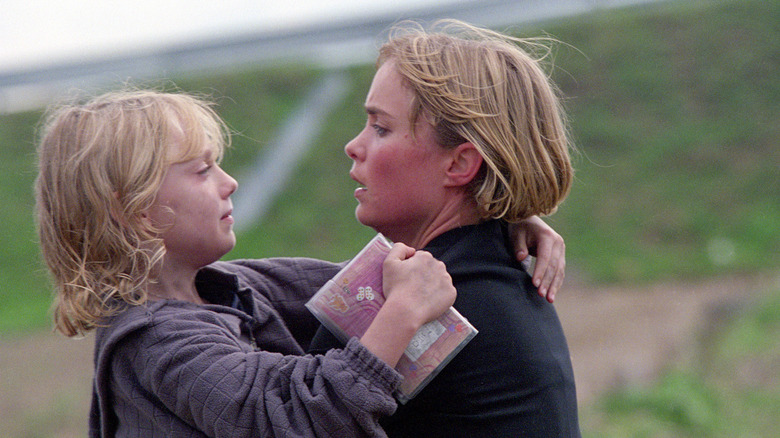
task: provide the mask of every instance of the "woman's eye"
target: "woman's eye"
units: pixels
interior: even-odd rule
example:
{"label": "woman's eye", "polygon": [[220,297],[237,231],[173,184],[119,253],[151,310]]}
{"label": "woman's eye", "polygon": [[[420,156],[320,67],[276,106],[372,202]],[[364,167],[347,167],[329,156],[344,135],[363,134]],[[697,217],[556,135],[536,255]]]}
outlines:
{"label": "woman's eye", "polygon": [[373,128],[379,136],[383,136],[387,134],[388,132],[388,130],[378,125],[374,124],[373,127]]}

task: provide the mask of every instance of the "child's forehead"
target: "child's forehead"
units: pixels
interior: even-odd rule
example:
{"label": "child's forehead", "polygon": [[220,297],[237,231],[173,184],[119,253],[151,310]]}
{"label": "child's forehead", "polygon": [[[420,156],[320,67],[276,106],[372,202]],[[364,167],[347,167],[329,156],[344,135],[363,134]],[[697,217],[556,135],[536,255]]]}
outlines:
{"label": "child's forehead", "polygon": [[180,124],[176,123],[170,126],[168,139],[167,154],[170,162],[174,163],[179,162],[188,161],[196,158],[215,159],[220,155],[221,147],[219,140],[213,138],[204,128],[199,126],[183,127]]}
{"label": "child's forehead", "polygon": [[179,108],[171,113],[167,120],[167,125],[166,141],[168,161],[174,163],[192,160],[198,158],[202,158],[213,161],[220,161],[226,144],[222,129],[223,125],[212,114],[205,112],[200,108],[187,108],[183,109]]}
{"label": "child's forehead", "polygon": [[173,142],[169,145],[168,152],[169,162],[174,163],[188,161],[201,158],[205,160],[216,160],[219,155],[219,148],[216,142],[192,141],[186,139],[180,142]]}

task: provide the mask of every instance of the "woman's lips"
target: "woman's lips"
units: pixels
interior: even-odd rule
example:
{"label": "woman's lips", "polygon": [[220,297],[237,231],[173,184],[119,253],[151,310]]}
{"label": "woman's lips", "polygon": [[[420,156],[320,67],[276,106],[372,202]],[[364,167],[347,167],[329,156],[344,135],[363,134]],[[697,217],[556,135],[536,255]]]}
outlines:
{"label": "woman's lips", "polygon": [[359,184],[361,184],[361,186],[357,187],[354,191],[354,195],[356,198],[361,194],[367,190],[366,187],[362,186],[362,184],[360,180],[356,177],[354,172],[350,171],[349,175],[351,179],[355,181]]}

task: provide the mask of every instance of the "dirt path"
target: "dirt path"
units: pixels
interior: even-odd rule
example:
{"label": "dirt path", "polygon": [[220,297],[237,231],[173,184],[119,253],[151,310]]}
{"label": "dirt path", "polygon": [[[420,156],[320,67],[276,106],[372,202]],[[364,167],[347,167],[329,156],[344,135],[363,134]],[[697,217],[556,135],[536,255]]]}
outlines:
{"label": "dirt path", "polygon": [[761,275],[721,278],[717,278],[701,282],[665,282],[641,288],[614,287],[594,288],[569,284],[556,305],[570,345],[580,404],[585,404],[606,390],[628,384],[640,384],[649,382],[673,360],[690,359],[697,353],[695,346],[699,338],[734,314],[742,307],[765,295],[770,289],[780,287],[780,271]]}
{"label": "dirt path", "polygon": [[[780,272],[753,276],[720,278],[696,283],[670,282],[637,289],[622,287],[595,288],[569,280],[556,305],[570,344],[580,404],[586,404],[604,391],[619,385],[649,382],[671,359],[688,358],[697,337],[728,313],[757,298],[772,287],[780,287]],[[38,333],[13,339],[0,338],[0,437],[38,436],[51,437],[85,437],[90,390],[92,339],[68,340],[50,333]]]}

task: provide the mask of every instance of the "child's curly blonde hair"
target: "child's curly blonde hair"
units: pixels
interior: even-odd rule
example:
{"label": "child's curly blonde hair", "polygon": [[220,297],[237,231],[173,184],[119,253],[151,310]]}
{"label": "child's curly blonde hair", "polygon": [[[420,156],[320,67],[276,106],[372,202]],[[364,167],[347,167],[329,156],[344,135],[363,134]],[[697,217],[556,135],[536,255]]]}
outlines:
{"label": "child's curly blonde hair", "polygon": [[[113,312],[123,303],[138,305],[148,300],[144,286],[163,257],[165,249],[158,230],[141,217],[152,205],[169,165],[191,159],[207,148],[213,148],[220,159],[231,138],[226,126],[206,101],[189,95],[143,90],[123,90],[102,95],[85,103],[63,105],[50,109],[44,119],[38,151],[39,171],[35,186],[37,220],[41,251],[52,276],[56,292],[53,308],[55,328],[67,336],[82,334],[100,324],[100,320]],[[170,145],[177,142],[183,144],[176,156],[172,156]]]}

